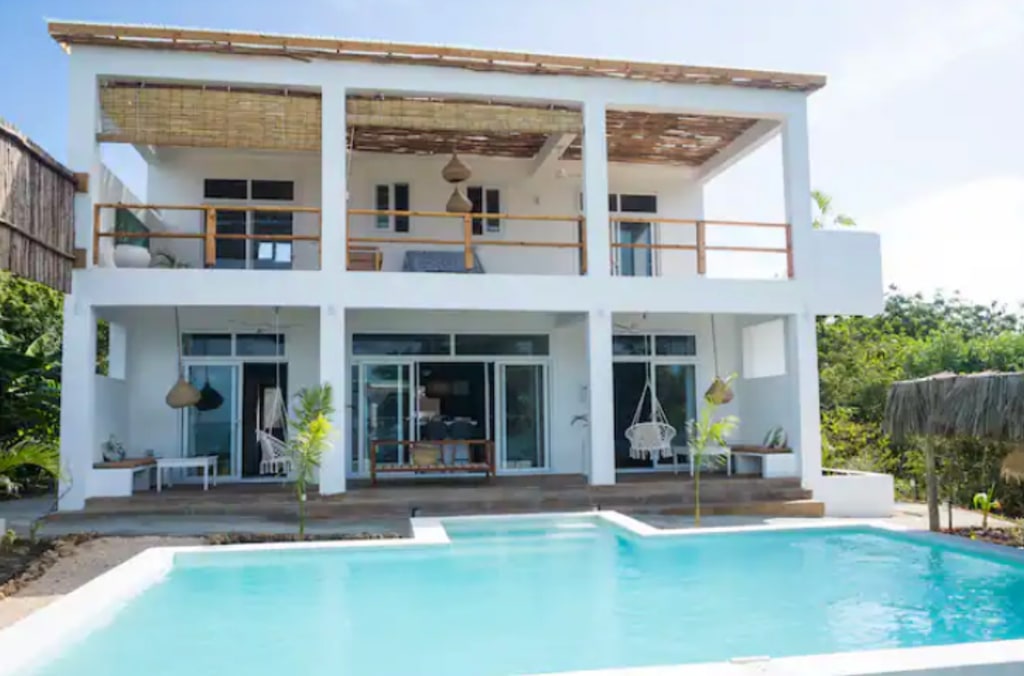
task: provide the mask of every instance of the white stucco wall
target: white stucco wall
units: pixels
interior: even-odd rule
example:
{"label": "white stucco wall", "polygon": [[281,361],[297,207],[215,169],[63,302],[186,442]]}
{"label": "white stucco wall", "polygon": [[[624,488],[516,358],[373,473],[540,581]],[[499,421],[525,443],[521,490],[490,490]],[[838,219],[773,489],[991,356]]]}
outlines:
{"label": "white stucco wall", "polygon": [[112,435],[119,441],[126,445],[126,450],[130,456],[138,456],[142,453],[132,453],[129,445],[129,418],[125,415],[129,400],[129,389],[127,381],[121,380],[100,375],[95,375],[96,419],[92,449],[92,462],[102,462],[102,446]]}

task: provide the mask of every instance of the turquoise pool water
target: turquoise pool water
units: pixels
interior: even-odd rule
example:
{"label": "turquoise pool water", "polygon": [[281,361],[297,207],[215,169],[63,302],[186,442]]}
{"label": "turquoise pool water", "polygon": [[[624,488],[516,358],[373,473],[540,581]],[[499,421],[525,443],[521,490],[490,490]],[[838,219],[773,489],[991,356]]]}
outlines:
{"label": "turquoise pool water", "polygon": [[870,529],[821,529],[641,539],[595,521],[552,522],[524,521],[499,527],[460,524],[451,528],[452,545],[398,549],[180,555],[168,578],[133,600],[110,623],[87,636],[38,672],[47,676],[212,675],[280,676],[284,674],[488,676],[705,661],[757,655],[781,656],[1024,637],[1024,565]]}

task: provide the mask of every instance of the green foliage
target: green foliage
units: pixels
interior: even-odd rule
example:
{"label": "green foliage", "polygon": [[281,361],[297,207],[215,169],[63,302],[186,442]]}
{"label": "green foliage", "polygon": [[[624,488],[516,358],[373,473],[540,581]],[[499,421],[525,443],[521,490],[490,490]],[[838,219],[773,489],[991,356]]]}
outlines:
{"label": "green foliage", "polygon": [[324,453],[330,448],[333,428],[331,420],[334,413],[333,400],[333,392],[329,383],[313,387],[305,388],[296,393],[293,416],[290,422],[291,432],[288,448],[294,464],[296,498],[298,502],[299,522],[298,538],[302,539],[305,533],[307,488],[321,464]]}
{"label": "green foliage", "polygon": [[42,471],[53,477],[58,477],[60,472],[59,453],[57,445],[52,442],[40,442],[29,439],[22,439],[0,450],[0,491],[9,494],[17,494],[22,486],[15,478],[19,471],[27,467],[32,467]]}
{"label": "green foliage", "polygon": [[849,227],[853,227],[857,224],[852,217],[842,213],[837,214],[833,212],[831,196],[819,190],[811,190],[812,202],[815,212],[812,222],[812,228],[819,229],[836,226]]}
{"label": "green foliage", "polygon": [[[710,446],[727,446],[726,438],[738,427],[739,419],[735,416],[731,415],[716,419],[715,414],[720,405],[715,399],[706,396],[697,418],[687,422],[688,443],[691,454],[690,461],[694,469],[694,526],[700,526],[700,481],[701,471],[707,451]],[[728,387],[736,377],[732,374],[725,382]],[[725,460],[725,456],[715,454],[712,458]]]}
{"label": "green foliage", "polygon": [[992,485],[988,491],[976,493],[973,498],[972,503],[974,508],[982,511],[982,529],[987,528],[988,517],[991,511],[1000,507],[999,501],[994,498],[995,490],[995,485]]}
{"label": "green foliage", "polygon": [[[907,295],[890,288],[883,313],[875,317],[820,318],[817,326],[819,357],[824,466],[879,471],[893,474],[902,497],[920,498],[919,488],[924,485],[922,450],[912,445],[894,447],[880,430],[888,387],[896,380],[925,376],[944,371],[967,373],[989,370],[1024,370],[1024,322],[1018,314],[999,304],[971,304],[957,295],[934,294],[930,299],[921,294]],[[970,505],[973,497],[972,487],[995,484],[1006,513],[1024,514],[1024,488],[1004,485],[998,475],[998,466],[1005,449],[976,439],[941,440],[939,469],[945,497],[957,504]]]}

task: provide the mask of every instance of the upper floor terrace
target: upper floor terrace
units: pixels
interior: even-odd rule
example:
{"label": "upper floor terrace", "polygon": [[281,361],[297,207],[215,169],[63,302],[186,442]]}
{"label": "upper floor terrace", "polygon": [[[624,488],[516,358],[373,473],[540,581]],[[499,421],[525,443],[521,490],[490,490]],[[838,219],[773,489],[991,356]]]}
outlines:
{"label": "upper floor terrace", "polygon": [[[835,288],[858,299],[832,311],[867,311],[881,294],[878,243],[873,235],[811,231],[805,97],[825,80],[810,76],[345,41],[83,24],[50,24],[53,36],[72,48],[72,100],[92,103],[73,107],[71,155],[96,178],[76,211],[76,240],[90,268],[113,268],[129,259],[117,249],[144,248],[158,265],[197,270],[321,271],[347,278],[421,286],[436,275],[480,284],[452,273],[507,277],[568,277],[598,285],[570,287],[603,292],[620,279],[632,289],[750,289],[742,284],[773,284],[796,305]],[[705,197],[708,182],[780,134],[785,218],[706,218]],[[117,182],[101,178],[100,146],[107,143],[131,144],[146,161],[145,196],[127,195]],[[280,58],[248,59],[252,52]]]}

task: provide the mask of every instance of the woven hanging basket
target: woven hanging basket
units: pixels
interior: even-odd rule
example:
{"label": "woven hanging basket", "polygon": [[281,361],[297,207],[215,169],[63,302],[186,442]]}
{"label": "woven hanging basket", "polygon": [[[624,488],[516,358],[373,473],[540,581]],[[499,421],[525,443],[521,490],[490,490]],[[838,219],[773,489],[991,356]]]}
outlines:
{"label": "woven hanging basket", "polygon": [[717,405],[722,405],[730,403],[734,397],[734,392],[722,378],[716,376],[711,385],[705,393],[705,398],[709,401]]}
{"label": "woven hanging basket", "polygon": [[472,202],[462,192],[459,187],[455,187],[446,204],[446,211],[454,213],[469,213],[472,209]]}
{"label": "woven hanging basket", "polygon": [[175,409],[185,408],[196,405],[201,400],[201,393],[197,388],[186,380],[183,376],[179,376],[178,380],[168,393],[165,398],[167,405]]}
{"label": "woven hanging basket", "polygon": [[442,177],[448,182],[453,184],[465,181],[469,179],[471,175],[471,169],[458,156],[455,152],[442,170]]}

